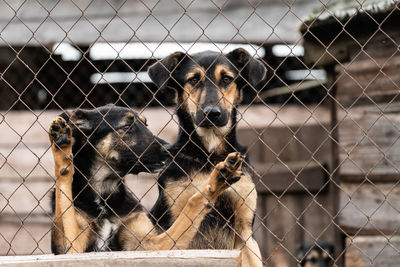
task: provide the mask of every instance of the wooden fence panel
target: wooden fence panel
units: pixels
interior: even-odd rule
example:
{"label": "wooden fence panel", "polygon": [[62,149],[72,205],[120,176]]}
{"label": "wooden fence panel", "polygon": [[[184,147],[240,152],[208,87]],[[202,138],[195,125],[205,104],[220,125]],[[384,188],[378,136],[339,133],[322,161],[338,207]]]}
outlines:
{"label": "wooden fence panel", "polygon": [[0,266],[7,267],[24,267],[33,266],[48,267],[52,266],[75,267],[98,266],[106,267],[117,266],[131,266],[136,267],[159,266],[165,267],[180,266],[193,266],[238,267],[240,260],[240,251],[234,250],[177,250],[173,251],[158,251],[118,252],[87,253],[63,255],[18,256],[12,257],[0,257]]}

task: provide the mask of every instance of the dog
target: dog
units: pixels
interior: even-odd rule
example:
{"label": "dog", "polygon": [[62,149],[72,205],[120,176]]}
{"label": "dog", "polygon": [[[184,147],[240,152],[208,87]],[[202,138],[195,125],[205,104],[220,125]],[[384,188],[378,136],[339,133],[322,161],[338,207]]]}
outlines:
{"label": "dog", "polygon": [[325,242],[317,242],[319,243],[301,246],[299,250],[299,255],[298,257],[300,261],[300,266],[305,267],[329,267],[333,266],[334,247],[331,243]]}
{"label": "dog", "polygon": [[134,198],[122,181],[127,173],[136,174],[143,171],[152,172],[159,170],[165,160],[166,151],[163,147],[167,143],[152,134],[146,127],[146,118],[128,108],[109,105],[90,110],[79,109],[63,113],[50,124],[49,135],[55,166],[56,186],[52,201],[54,220],[51,236],[51,247],[53,254],[76,253],[95,251],[187,249],[206,213],[210,211],[218,196],[231,185],[240,180],[242,159],[238,153],[229,154],[224,160],[218,163],[209,175],[209,179],[198,191],[189,198],[174,223],[164,231],[157,231],[138,200]]}
{"label": "dog", "polygon": [[[253,90],[266,77],[266,69],[262,62],[251,57],[247,51],[239,48],[227,54],[206,51],[191,55],[179,52],[174,53],[155,63],[148,68],[148,73],[153,82],[162,90],[170,90],[176,94],[177,109],[176,113],[179,120],[179,132],[176,142],[169,147],[169,153],[173,156],[158,178],[159,188],[159,197],[150,212],[153,223],[163,230],[168,229],[177,219],[185,204],[206,182],[215,165],[233,152],[239,152],[242,156],[246,150],[236,139],[237,107],[241,100],[243,91],[246,86],[248,90]],[[253,175],[249,167],[242,169],[244,175],[240,180],[218,197],[214,209],[207,213],[189,247],[193,249],[241,249],[242,266],[262,266],[262,261],[260,251],[257,243],[253,238],[252,228],[256,206],[257,193],[252,179]]]}

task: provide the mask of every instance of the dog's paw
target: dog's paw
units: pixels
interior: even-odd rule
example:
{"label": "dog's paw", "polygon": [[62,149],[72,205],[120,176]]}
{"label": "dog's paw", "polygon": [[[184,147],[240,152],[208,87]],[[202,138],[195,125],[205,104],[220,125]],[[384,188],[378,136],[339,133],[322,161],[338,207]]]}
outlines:
{"label": "dog's paw", "polygon": [[49,130],[49,135],[51,143],[56,145],[56,147],[63,148],[68,146],[71,145],[72,136],[72,132],[70,127],[69,127],[64,119],[60,117],[57,117],[51,124]]}
{"label": "dog's paw", "polygon": [[229,185],[231,185],[235,183],[240,180],[240,179],[243,174],[241,170],[243,159],[240,154],[241,153],[235,152],[233,152],[228,155],[224,161],[217,164],[216,168],[218,171],[217,181],[220,183],[225,183]]}

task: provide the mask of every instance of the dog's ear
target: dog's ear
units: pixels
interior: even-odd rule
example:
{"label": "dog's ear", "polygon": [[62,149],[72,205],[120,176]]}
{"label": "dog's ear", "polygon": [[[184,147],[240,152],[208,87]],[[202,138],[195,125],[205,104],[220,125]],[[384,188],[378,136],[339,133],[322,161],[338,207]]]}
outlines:
{"label": "dog's ear", "polygon": [[148,72],[149,75],[152,81],[160,88],[167,87],[169,81],[172,76],[173,71],[175,70],[178,64],[182,61],[186,54],[181,52],[176,52],[172,54],[163,59],[158,61],[149,67]]}
{"label": "dog's ear", "polygon": [[79,109],[75,109],[77,110],[66,111],[59,115],[61,117],[65,119],[68,124],[74,128],[77,128],[83,131],[90,131],[92,128],[92,124],[88,117],[87,111]]}
{"label": "dog's ear", "polygon": [[240,72],[241,77],[245,79],[250,85],[254,87],[256,86],[265,79],[267,70],[262,62],[253,58],[244,48],[239,48],[234,50],[227,54],[228,60],[237,67]]}

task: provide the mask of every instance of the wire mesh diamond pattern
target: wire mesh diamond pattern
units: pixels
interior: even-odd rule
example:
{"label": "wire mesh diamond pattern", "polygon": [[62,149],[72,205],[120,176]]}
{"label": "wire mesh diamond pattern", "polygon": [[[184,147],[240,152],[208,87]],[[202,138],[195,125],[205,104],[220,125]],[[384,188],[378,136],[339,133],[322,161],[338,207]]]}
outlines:
{"label": "wire mesh diamond pattern", "polygon": [[[243,266],[396,266],[400,260],[399,128],[400,56],[400,5],[398,0],[307,0],[303,1],[173,0],[101,0],[15,1],[3,0],[0,4],[0,256],[48,254],[52,252],[54,240],[75,252],[119,250],[168,249],[240,249]],[[73,133],[71,155],[61,149],[67,162],[63,174],[57,176],[57,158],[49,140],[49,124],[62,112]],[[241,168],[245,175],[224,187],[225,192],[214,201],[206,192],[212,188],[212,176],[228,179],[219,168],[231,168],[228,153],[240,152]],[[72,238],[59,221],[69,215],[72,209],[83,222],[79,224],[80,233]],[[71,200],[60,181],[67,173],[72,169],[75,185]],[[139,151],[134,145],[147,143],[145,137],[138,135],[137,123],[152,133],[153,142]],[[193,216],[188,200],[197,195],[208,203]],[[146,229],[130,220],[139,208],[152,226]],[[129,117],[111,117],[120,106],[135,116],[135,124],[125,125]],[[130,206],[116,208],[114,197],[122,192],[130,197]],[[149,246],[147,241],[161,234],[165,235],[161,246]],[[118,247],[120,240],[122,231],[131,240]],[[266,69],[266,77],[260,71],[254,79],[255,66]],[[226,107],[228,122],[218,124]],[[61,198],[67,199],[61,212],[58,204]],[[188,228],[179,234],[167,228]],[[105,127],[111,132],[106,136],[100,134]],[[162,66],[153,75],[148,69]],[[207,228],[207,219],[216,224]],[[76,244],[85,244],[83,251],[78,248]],[[82,237],[91,237],[83,243]],[[78,109],[87,115],[79,115]]]}

